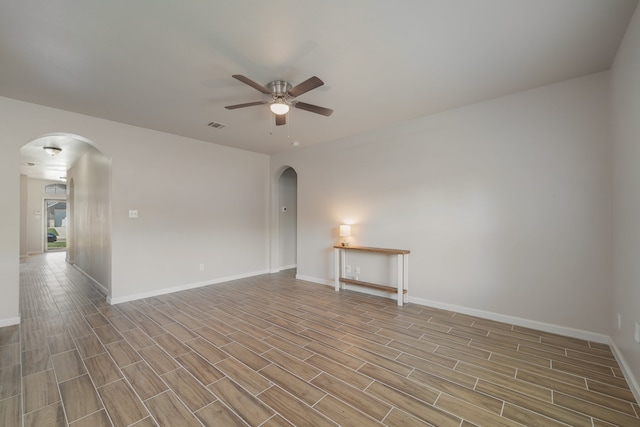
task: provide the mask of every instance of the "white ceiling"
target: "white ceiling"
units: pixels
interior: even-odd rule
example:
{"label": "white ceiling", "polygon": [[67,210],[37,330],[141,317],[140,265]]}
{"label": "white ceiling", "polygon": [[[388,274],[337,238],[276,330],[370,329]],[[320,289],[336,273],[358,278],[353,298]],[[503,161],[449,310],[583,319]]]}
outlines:
{"label": "white ceiling", "polygon": [[[325,142],[393,123],[608,69],[609,68],[638,0],[256,0],[232,1],[192,0],[170,1],[152,0],[31,0],[0,3],[0,95],[261,153],[273,153],[292,148],[293,140],[304,146]],[[240,73],[263,85],[280,78],[296,84],[316,74],[326,85],[300,96],[299,100],[336,110],[330,118],[296,109],[289,114],[287,126],[276,127],[266,105],[227,111],[225,105],[262,100],[264,95],[230,77]],[[216,130],[206,125],[213,120],[228,126]]]}

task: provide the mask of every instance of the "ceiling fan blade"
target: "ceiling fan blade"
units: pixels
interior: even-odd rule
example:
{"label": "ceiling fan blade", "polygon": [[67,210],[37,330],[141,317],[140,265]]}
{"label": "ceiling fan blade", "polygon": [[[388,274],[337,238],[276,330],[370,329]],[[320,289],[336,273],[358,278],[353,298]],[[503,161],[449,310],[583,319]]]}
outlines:
{"label": "ceiling fan blade", "polygon": [[331,109],[326,108],[306,103],[302,102],[296,102],[293,107],[300,109],[319,114],[326,116],[330,116],[333,112],[333,110]]}
{"label": "ceiling fan blade", "polygon": [[272,94],[271,90],[270,90],[256,82],[242,75],[232,75],[232,77],[246,84],[263,93],[268,95]]}
{"label": "ceiling fan blade", "polygon": [[276,126],[286,125],[286,115],[275,115],[275,122]]}
{"label": "ceiling fan blade", "polygon": [[293,97],[297,97],[324,84],[322,80],[315,76],[314,76],[301,83],[290,89],[287,93]]}
{"label": "ceiling fan blade", "polygon": [[266,104],[268,102],[262,101],[255,101],[257,102],[252,102],[240,104],[225,106],[225,108],[230,110],[247,107]]}

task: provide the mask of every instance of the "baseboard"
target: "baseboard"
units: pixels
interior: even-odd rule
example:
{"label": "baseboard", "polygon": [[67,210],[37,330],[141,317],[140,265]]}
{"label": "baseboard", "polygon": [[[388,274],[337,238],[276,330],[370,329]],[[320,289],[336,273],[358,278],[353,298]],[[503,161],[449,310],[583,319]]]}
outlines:
{"label": "baseboard", "polygon": [[614,355],[620,367],[637,402],[640,403],[640,385],[638,381],[635,377],[629,365],[617,346],[611,338],[608,343],[611,348]]}
{"label": "baseboard", "polygon": [[[547,323],[533,320],[486,311],[419,298],[413,297],[409,297],[409,302],[420,305],[456,312],[481,318],[533,329],[565,336],[609,345],[610,339],[608,335],[572,328]],[[346,286],[345,288],[349,290],[355,290],[359,292],[371,295],[384,297],[393,300],[397,300],[397,295],[360,287]],[[297,279],[304,280],[310,282],[334,286],[334,281],[301,275],[296,275]]]}
{"label": "baseboard", "polygon": [[334,282],[331,280],[321,279],[309,276],[307,276],[296,274],[296,279],[314,283],[331,286],[334,286]]}
{"label": "baseboard", "polygon": [[426,306],[450,311],[514,325],[574,338],[605,344],[609,344],[609,336],[602,334],[592,332],[528,319],[514,316],[507,315],[455,305],[437,302],[425,299],[409,297],[410,302]]}
{"label": "baseboard", "polygon": [[0,319],[0,327],[12,326],[13,325],[20,324],[20,317],[14,317],[10,318]]}
{"label": "baseboard", "polygon": [[142,293],[113,298],[108,296],[106,301],[110,304],[118,304],[156,296],[187,290],[222,283],[270,273],[269,270],[262,270],[260,271],[252,272],[238,275],[225,277],[189,284],[173,287],[160,289]]}
{"label": "baseboard", "polygon": [[288,270],[297,268],[297,264],[292,264],[290,265],[282,266],[278,268],[278,271]]}
{"label": "baseboard", "polygon": [[[607,335],[536,321],[528,319],[454,305],[442,303],[421,298],[409,297],[410,303],[436,308],[505,323],[560,335],[609,345],[622,370],[632,392],[637,402],[640,402],[640,385],[634,375],[630,367],[611,338]],[[347,287],[347,289],[357,290],[364,293],[385,297],[395,300],[398,296],[381,293],[374,290],[352,287]],[[303,280],[326,284],[326,280],[311,278],[307,278]],[[335,283],[331,280],[330,284]]]}
{"label": "baseboard", "polygon": [[82,269],[75,264],[69,264],[81,273],[90,280],[96,290],[97,290],[102,294],[107,297],[108,297],[109,293],[107,288]]}

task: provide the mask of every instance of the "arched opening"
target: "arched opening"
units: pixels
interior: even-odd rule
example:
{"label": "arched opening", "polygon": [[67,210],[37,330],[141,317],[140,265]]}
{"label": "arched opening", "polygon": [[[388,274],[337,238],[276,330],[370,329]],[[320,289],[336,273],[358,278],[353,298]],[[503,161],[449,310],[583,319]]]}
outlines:
{"label": "arched opening", "polygon": [[293,168],[289,167],[283,171],[278,180],[279,218],[278,224],[279,262],[278,271],[289,270],[297,268],[297,174]]}
{"label": "arched opening", "polygon": [[88,277],[107,297],[111,293],[111,209],[110,194],[111,160],[97,148],[93,142],[83,137],[67,133],[52,133],[36,138],[20,148],[21,200],[21,255],[32,256],[44,253],[52,248],[51,241],[57,241],[56,250],[66,252],[65,259]]}

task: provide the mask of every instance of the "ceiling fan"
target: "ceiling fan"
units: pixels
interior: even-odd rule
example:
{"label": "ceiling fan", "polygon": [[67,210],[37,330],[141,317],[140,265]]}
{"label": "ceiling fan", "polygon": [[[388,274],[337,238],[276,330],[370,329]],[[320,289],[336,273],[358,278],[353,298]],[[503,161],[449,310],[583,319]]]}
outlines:
{"label": "ceiling fan", "polygon": [[286,81],[278,80],[268,83],[266,87],[242,75],[233,75],[232,77],[271,97],[271,101],[258,101],[227,106],[225,108],[230,110],[252,106],[269,104],[270,109],[275,115],[275,126],[286,125],[286,115],[292,107],[303,110],[326,116],[330,116],[334,110],[298,101],[295,98],[324,84],[322,80],[314,76],[295,86]]}

